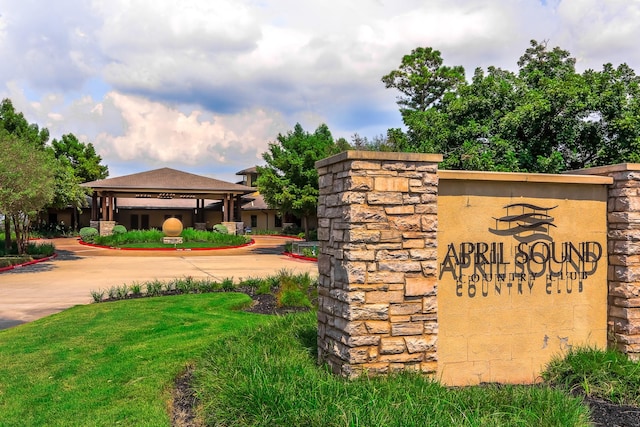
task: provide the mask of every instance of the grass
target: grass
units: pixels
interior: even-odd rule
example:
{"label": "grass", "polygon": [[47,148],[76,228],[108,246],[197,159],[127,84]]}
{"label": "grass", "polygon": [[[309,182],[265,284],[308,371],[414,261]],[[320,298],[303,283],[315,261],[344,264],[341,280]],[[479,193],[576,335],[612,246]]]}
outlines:
{"label": "grass", "polygon": [[238,246],[246,243],[250,240],[244,236],[240,236],[215,232],[201,231],[189,228],[182,231],[181,237],[184,239],[184,243],[176,245],[171,244],[167,245],[162,243],[162,239],[165,235],[159,230],[135,230],[108,236],[96,236],[90,239],[90,242],[98,245],[122,248],[181,248],[185,249],[192,248],[208,248],[234,246]]}
{"label": "grass", "polygon": [[227,293],[176,296],[171,298],[153,298],[79,306],[34,322],[0,332],[0,426],[110,426],[116,425],[169,426],[167,406],[175,377],[199,356],[215,337],[219,337],[239,328],[267,321],[267,317],[232,310],[251,301],[245,294]]}
{"label": "grass", "polygon": [[629,360],[624,354],[613,350],[603,351],[591,348],[582,348],[568,352],[564,358],[557,357],[551,361],[543,375],[545,380],[549,383],[569,391],[577,391],[588,396],[607,400],[613,403],[640,407],[640,363]]}
{"label": "grass", "polygon": [[588,426],[588,410],[580,400],[558,390],[543,386],[491,386],[460,388],[447,388],[428,378],[415,374],[394,375],[384,378],[363,378],[351,381],[335,376],[316,365],[316,320],[314,312],[277,318],[273,321],[216,341],[211,346],[195,371],[196,387],[201,403],[201,415],[208,425],[241,426],[528,426]]}
{"label": "grass", "polygon": [[107,299],[111,301],[126,299],[133,297],[148,297],[166,295],[207,293],[224,291],[228,292],[236,290],[240,287],[252,288],[255,294],[273,294],[279,307],[312,308],[317,301],[317,278],[312,276],[308,273],[295,273],[291,270],[281,269],[274,275],[261,278],[248,278],[235,283],[232,277],[225,278],[220,282],[212,281],[208,279],[195,279],[190,276],[164,281],[154,280],[141,283],[134,283],[130,285],[114,286],[108,289],[91,290],[90,292],[93,302],[100,303]]}
{"label": "grass", "polygon": [[[273,317],[233,311],[249,302],[248,296],[235,293],[218,293],[139,299],[76,307],[38,321],[0,332],[0,426],[95,426],[110,425],[169,426],[168,404],[174,379],[188,366],[195,367],[193,386],[200,401],[199,414],[208,425],[239,426],[531,426],[589,426],[588,409],[571,393],[577,389],[621,403],[638,404],[639,364],[628,361],[622,354],[587,349],[572,351],[563,359],[555,359],[544,374],[547,384],[535,386],[490,385],[462,388],[446,388],[431,379],[415,374],[400,374],[376,378],[362,378],[351,381],[332,375],[326,368],[316,364],[316,314],[312,312]],[[135,283],[114,288],[113,294],[141,291],[146,288],[178,288],[193,282],[185,279],[167,282]],[[281,283],[283,274],[266,279],[247,279],[246,284],[257,288]]]}

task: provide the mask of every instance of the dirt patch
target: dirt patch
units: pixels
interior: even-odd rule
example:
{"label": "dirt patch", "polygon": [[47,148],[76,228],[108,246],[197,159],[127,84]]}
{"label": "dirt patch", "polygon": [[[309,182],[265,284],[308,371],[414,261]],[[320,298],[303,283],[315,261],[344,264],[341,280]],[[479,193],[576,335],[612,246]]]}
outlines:
{"label": "dirt patch", "polygon": [[584,399],[591,409],[591,421],[595,427],[635,427],[640,426],[640,408],[622,405],[617,405],[610,402],[598,399],[588,397]]}
{"label": "dirt patch", "polygon": [[191,383],[193,374],[193,366],[188,366],[186,370],[175,380],[175,387],[172,394],[171,417],[171,425],[175,427],[201,427],[202,425],[196,417],[195,409],[198,402],[194,392],[191,387]]}

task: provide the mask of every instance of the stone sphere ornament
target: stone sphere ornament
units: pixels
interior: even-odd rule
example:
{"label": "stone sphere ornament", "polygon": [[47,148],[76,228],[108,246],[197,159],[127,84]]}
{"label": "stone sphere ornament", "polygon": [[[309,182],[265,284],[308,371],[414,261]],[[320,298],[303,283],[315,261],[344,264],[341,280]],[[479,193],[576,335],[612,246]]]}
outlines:
{"label": "stone sphere ornament", "polygon": [[162,226],[162,230],[166,237],[179,237],[183,229],[183,224],[179,219],[175,218],[169,218],[164,221]]}

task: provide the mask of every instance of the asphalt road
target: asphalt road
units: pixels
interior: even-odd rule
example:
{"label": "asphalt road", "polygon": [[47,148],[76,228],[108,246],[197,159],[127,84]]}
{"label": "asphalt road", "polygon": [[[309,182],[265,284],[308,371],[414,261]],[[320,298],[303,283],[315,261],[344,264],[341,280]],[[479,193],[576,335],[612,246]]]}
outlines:
{"label": "asphalt road", "polygon": [[281,255],[286,238],[255,236],[255,244],[242,248],[208,251],[124,251],[96,248],[80,245],[76,239],[53,239],[59,257],[52,260],[0,273],[0,329],[8,328],[58,312],[75,305],[91,303],[91,291],[156,279],[163,280],[179,277],[209,278],[218,281],[232,276],[237,282],[241,278],[269,276],[282,269],[317,274],[317,265],[313,262],[297,260]]}

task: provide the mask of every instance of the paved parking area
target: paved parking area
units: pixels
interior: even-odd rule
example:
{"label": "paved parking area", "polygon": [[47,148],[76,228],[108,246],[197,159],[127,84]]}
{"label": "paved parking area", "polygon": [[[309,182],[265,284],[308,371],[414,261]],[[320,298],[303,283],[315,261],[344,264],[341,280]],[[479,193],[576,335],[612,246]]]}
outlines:
{"label": "paved parking area", "polygon": [[74,239],[55,239],[58,257],[52,260],[5,272],[0,274],[0,330],[37,319],[79,304],[91,303],[90,291],[155,279],[162,280],[188,276],[218,280],[230,277],[235,279],[267,276],[275,273],[280,269],[317,274],[317,265],[313,262],[297,260],[281,255],[286,238],[268,237],[255,236],[256,244],[242,248],[208,251],[124,251],[95,248],[81,245]]}

